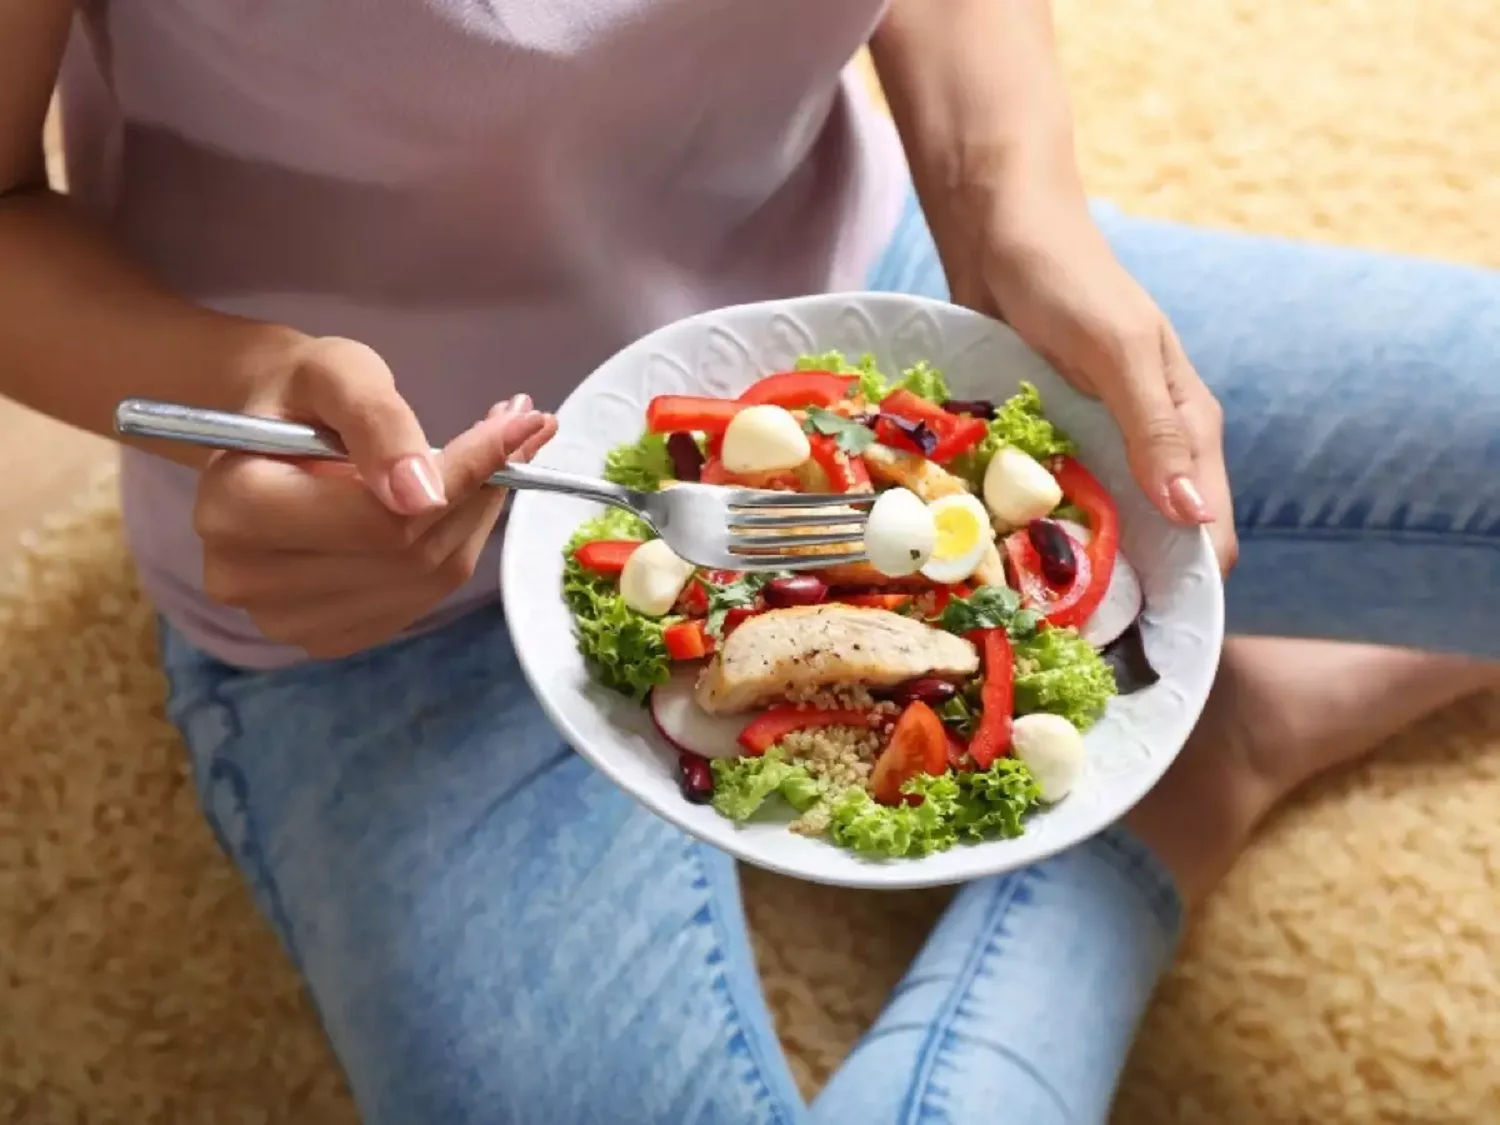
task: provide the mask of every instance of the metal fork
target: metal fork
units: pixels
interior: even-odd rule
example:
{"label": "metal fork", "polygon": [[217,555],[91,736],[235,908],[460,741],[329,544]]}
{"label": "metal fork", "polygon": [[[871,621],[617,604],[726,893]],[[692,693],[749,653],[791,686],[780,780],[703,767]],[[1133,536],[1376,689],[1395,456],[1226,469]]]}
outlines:
{"label": "metal fork", "polygon": [[[873,494],[803,494],[687,483],[650,493],[538,466],[518,464],[496,471],[487,482],[492,486],[560,493],[600,502],[630,511],[646,521],[681,558],[700,567],[746,571],[805,570],[866,561],[863,549],[824,553],[830,547],[862,548],[863,532]],[[299,423],[142,399],[128,399],[117,405],[115,427],[122,436],[176,441],[212,448],[299,459],[348,460],[343,446],[332,432]]]}

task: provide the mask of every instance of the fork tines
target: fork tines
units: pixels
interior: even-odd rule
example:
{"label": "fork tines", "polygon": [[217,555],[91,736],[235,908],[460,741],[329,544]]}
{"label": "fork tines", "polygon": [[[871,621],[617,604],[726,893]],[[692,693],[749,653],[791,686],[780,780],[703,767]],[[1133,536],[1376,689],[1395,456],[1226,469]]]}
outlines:
{"label": "fork tines", "polygon": [[[760,567],[814,568],[861,562],[866,558],[863,551],[835,554],[810,549],[862,544],[864,528],[874,496],[866,493],[842,494],[810,494],[747,491],[736,494],[729,503],[729,551]],[[785,555],[775,552],[805,551],[809,553]],[[790,532],[782,535],[766,534],[777,531]]]}

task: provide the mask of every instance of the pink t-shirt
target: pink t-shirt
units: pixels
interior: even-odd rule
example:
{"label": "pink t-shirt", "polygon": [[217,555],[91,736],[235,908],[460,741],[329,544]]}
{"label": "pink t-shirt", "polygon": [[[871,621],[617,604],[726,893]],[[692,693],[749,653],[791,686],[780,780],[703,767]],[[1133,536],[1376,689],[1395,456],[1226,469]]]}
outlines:
{"label": "pink t-shirt", "polygon": [[[714,306],[800,293],[859,288],[898,218],[907,179],[896,134],[845,65],[883,15],[881,0],[88,0],[63,72],[70,190],[160,277],[205,306],[369,343],[387,359],[433,442],[440,445],[519,390],[550,409],[612,352],[663,323]],[[230,663],[262,668],[297,660],[301,652],[266,642],[245,615],[210,603],[201,592],[201,550],[190,523],[195,474],[151,455],[125,452],[122,503],[145,589],[173,623],[202,648]],[[493,542],[471,582],[423,625],[446,619],[496,592],[497,559]]]}

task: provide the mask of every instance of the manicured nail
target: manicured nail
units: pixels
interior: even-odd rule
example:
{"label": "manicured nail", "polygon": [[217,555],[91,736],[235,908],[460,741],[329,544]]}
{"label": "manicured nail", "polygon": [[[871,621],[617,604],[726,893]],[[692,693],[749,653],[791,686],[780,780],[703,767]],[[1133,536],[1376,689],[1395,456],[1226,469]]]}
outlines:
{"label": "manicured nail", "polygon": [[516,413],[523,414],[532,410],[534,404],[530,396],[523,393],[514,396],[510,401],[510,409]]}
{"label": "manicured nail", "polygon": [[411,455],[399,461],[390,472],[390,485],[393,497],[407,514],[418,514],[445,506],[446,498],[441,478],[431,461],[418,455]]}
{"label": "manicured nail", "polygon": [[1175,510],[1183,517],[1198,523],[1212,523],[1212,516],[1199,490],[1189,476],[1177,476],[1168,483],[1168,495]]}

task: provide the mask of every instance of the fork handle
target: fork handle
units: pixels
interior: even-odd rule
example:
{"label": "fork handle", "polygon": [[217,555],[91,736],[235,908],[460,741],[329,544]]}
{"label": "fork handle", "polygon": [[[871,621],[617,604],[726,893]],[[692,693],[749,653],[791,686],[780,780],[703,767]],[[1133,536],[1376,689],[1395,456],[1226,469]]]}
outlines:
{"label": "fork handle", "polygon": [[[291,458],[347,461],[347,451],[332,431],[295,422],[144,399],[127,399],[117,406],[114,426],[122,436],[175,441],[209,448]],[[492,474],[488,482],[492,486],[560,493],[596,500],[640,514],[642,503],[637,493],[611,483],[536,466],[518,464],[505,467]]]}

